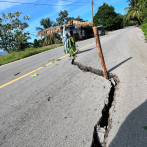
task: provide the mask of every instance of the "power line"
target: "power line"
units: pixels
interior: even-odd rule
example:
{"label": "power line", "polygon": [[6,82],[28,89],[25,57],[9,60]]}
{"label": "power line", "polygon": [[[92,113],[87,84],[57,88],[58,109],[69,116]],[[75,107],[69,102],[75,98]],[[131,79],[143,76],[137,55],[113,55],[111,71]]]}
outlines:
{"label": "power line", "polygon": [[97,7],[98,8],[100,7],[95,3],[94,3]]}
{"label": "power line", "polygon": [[99,7],[97,3],[95,1],[94,4],[98,7]]}
{"label": "power line", "polygon": [[95,2],[94,5],[96,8],[97,10],[98,8],[98,6]]}
{"label": "power line", "polygon": [[81,2],[71,1],[63,0],[59,0],[62,1],[70,2],[77,3],[91,3],[89,2]]}
{"label": "power line", "polygon": [[55,6],[84,6],[82,5],[56,5],[46,4],[42,4],[30,3],[26,3],[18,2],[6,1],[0,1],[1,2],[12,3],[25,4],[38,5],[42,5]]}
{"label": "power line", "polygon": [[95,8],[98,9],[96,5],[94,3]]}

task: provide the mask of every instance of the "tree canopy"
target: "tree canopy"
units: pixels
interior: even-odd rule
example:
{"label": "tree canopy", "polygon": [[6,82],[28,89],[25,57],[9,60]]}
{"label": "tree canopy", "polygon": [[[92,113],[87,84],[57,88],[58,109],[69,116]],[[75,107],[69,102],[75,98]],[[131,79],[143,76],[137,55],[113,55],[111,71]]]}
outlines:
{"label": "tree canopy", "polygon": [[114,7],[113,6],[109,6],[109,5],[105,3],[101,6],[100,6],[97,12],[94,17],[94,26],[96,26],[103,25],[106,30],[111,30],[118,29],[123,27],[123,16],[121,14],[117,14],[114,10]]}
{"label": "tree canopy", "polygon": [[66,24],[68,20],[68,14],[67,10],[63,10],[65,11],[60,11],[58,19],[57,17],[56,20],[58,24],[59,25],[63,25],[65,21]]}
{"label": "tree canopy", "polygon": [[79,16],[77,17],[71,17],[67,16],[69,15],[67,10],[63,10],[65,11],[60,11],[59,16],[56,20],[57,21],[57,25],[63,25],[63,24],[68,22],[70,20],[85,21]]}
{"label": "tree canopy", "polygon": [[145,0],[128,0],[129,4],[129,7],[126,7],[125,10],[126,10],[125,17],[126,15],[125,19],[128,20],[133,20],[138,22],[138,26],[139,25],[143,23],[147,23],[147,1]]}
{"label": "tree canopy", "polygon": [[130,6],[125,8],[126,12],[126,20],[134,20],[138,22],[138,24],[141,24],[142,16],[142,12],[140,8],[140,5],[138,0],[135,0],[130,2]]}
{"label": "tree canopy", "polygon": [[8,13],[8,15],[7,15],[4,13],[2,13],[2,17],[0,19],[0,40],[1,40],[0,44],[0,48],[3,50],[8,52],[9,54],[12,51],[19,51],[24,49],[25,45],[26,44],[28,39],[30,39],[31,38],[27,35],[31,34],[29,32],[25,32],[25,29],[28,28],[28,24],[25,22],[22,21],[29,20],[29,16],[24,16],[22,20],[20,20],[22,12],[15,11],[17,12],[14,13]]}
{"label": "tree canopy", "polygon": [[50,19],[50,17],[45,18],[47,19],[41,19],[40,24],[43,28],[40,27],[36,27],[36,30],[42,31],[43,30],[53,26],[55,22]]}

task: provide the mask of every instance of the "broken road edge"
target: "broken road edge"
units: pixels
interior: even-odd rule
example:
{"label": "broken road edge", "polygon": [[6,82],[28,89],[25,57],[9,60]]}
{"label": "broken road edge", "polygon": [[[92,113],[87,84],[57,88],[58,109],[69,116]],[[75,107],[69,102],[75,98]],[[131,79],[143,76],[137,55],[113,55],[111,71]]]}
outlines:
{"label": "broken road edge", "polygon": [[[110,108],[114,105],[114,99],[115,91],[118,86],[118,85],[120,82],[118,76],[114,75],[116,74],[108,73],[108,77],[111,84],[111,86],[107,100],[104,102],[104,106],[101,112],[102,114],[102,115],[94,127],[93,135],[92,140],[91,146],[89,147],[107,147],[107,139],[110,131],[112,127],[112,120],[110,110],[109,112]],[[99,76],[103,76],[103,72],[102,70],[94,69],[95,68],[85,66],[80,63],[74,61],[76,60],[74,59],[73,58],[71,64],[73,65],[77,65],[79,69],[80,69],[86,72],[90,72],[95,74]]]}

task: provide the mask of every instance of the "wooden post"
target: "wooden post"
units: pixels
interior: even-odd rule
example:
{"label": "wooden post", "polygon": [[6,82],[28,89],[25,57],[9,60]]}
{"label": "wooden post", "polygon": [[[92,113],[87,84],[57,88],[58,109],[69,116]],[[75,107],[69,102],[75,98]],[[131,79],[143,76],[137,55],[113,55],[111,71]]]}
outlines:
{"label": "wooden post", "polygon": [[93,27],[94,34],[97,48],[100,60],[103,72],[104,77],[107,79],[108,79],[107,69],[106,68],[104,59],[102,51],[100,42],[99,37],[99,36],[98,32],[97,27]]}

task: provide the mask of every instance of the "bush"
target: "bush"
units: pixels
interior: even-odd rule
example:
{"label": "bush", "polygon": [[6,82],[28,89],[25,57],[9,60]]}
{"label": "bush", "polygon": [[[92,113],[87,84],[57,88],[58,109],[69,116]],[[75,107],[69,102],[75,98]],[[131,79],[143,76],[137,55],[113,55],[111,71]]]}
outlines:
{"label": "bush", "polygon": [[38,48],[36,47],[41,47],[42,45],[41,44],[41,40],[34,39],[34,42],[33,47]]}
{"label": "bush", "polygon": [[141,28],[144,33],[145,37],[146,35],[146,41],[147,39],[147,23],[145,23],[141,25]]}

